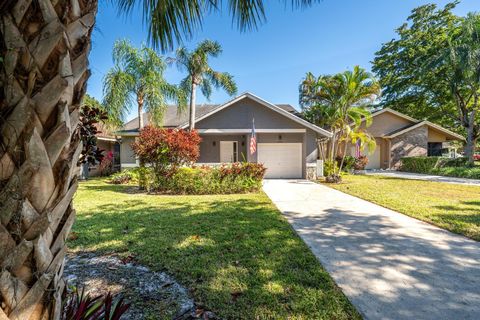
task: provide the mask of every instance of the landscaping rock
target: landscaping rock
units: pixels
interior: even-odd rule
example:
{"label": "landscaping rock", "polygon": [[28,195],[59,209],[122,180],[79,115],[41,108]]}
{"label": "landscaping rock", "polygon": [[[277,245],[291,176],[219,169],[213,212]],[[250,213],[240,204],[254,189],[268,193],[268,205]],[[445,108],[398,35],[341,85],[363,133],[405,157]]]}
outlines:
{"label": "landscaping rock", "polygon": [[197,306],[194,300],[190,297],[186,288],[181,285],[171,276],[163,272],[155,272],[146,267],[136,263],[134,258],[130,256],[122,259],[114,255],[99,255],[89,252],[68,253],[64,272],[64,276],[67,281],[68,285],[73,285],[79,288],[83,288],[92,296],[103,295],[109,292],[113,294],[122,294],[127,302],[132,305],[122,319],[136,320],[145,319],[177,319],[181,320],[194,319],[220,319],[210,311]]}

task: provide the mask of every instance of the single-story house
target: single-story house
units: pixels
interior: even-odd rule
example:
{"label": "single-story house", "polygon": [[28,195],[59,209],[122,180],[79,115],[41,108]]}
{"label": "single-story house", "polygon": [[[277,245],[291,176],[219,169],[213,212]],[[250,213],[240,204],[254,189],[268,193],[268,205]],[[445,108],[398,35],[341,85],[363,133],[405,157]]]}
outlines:
{"label": "single-story house", "polygon": [[[245,93],[223,104],[217,105],[197,105],[196,110],[196,126],[201,138],[199,163],[224,163],[240,161],[259,162],[267,167],[266,178],[306,178],[308,163],[316,163],[317,157],[317,139],[323,139],[331,137],[331,133],[299,117],[296,110],[291,105],[270,103],[250,93]],[[139,133],[139,122],[137,117],[124,125],[123,129],[115,133],[121,137],[120,157],[121,167],[125,168],[137,166],[138,162],[131,148],[131,144]],[[179,114],[176,106],[170,106],[165,113],[163,126],[167,128],[188,128],[188,113]],[[251,137],[253,122],[255,127],[257,150],[252,155],[249,150],[249,142]],[[149,124],[148,115],[144,114],[144,123]]]}
{"label": "single-story house", "polygon": [[[389,108],[385,108],[372,114],[372,124],[367,128],[362,123],[362,129],[375,138],[377,146],[373,152],[365,152],[369,160],[366,169],[398,169],[401,164],[401,158],[405,157],[420,156],[441,156],[443,151],[448,148],[451,141],[461,141],[465,138],[460,135],[428,121],[415,119],[404,114]],[[354,156],[356,152],[356,146],[349,146],[346,153]]]}

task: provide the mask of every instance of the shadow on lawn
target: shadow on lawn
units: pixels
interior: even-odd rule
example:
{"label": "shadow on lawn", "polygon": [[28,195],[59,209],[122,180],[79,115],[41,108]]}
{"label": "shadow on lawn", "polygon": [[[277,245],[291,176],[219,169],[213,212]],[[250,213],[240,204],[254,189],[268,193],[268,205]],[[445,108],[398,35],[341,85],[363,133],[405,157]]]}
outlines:
{"label": "shadow on lawn", "polygon": [[[224,318],[231,319],[277,318],[297,317],[302,318],[328,318],[345,319],[358,318],[357,314],[305,245],[266,198],[247,196],[221,196],[213,200],[203,196],[178,197],[152,196],[144,195],[136,199],[120,200],[98,206],[92,212],[79,214],[74,229],[78,234],[78,239],[71,242],[71,246],[79,248],[92,246],[101,251],[133,253],[141,262],[158,271],[165,271],[173,275],[190,290],[195,299]],[[106,185],[109,190],[123,193],[122,187]],[[89,191],[95,188],[85,186]]]}
{"label": "shadow on lawn", "polygon": [[285,213],[296,230],[309,245],[338,283],[345,291],[360,310],[369,310],[368,316],[375,318],[404,319],[473,319],[480,314],[480,288],[477,283],[480,278],[480,244],[458,236],[441,237],[443,231],[426,224],[422,228],[409,233],[403,232],[401,226],[381,215],[344,210],[335,208],[326,210],[321,215],[301,216],[296,212]]}

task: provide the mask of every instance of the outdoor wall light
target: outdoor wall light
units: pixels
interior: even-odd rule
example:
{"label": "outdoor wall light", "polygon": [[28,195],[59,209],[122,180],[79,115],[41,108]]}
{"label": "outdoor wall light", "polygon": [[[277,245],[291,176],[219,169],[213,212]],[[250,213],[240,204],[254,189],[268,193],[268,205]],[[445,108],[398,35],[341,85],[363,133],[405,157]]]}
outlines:
{"label": "outdoor wall light", "polygon": [[216,141],[213,141],[213,146],[216,146]]}
{"label": "outdoor wall light", "polygon": [[279,135],[278,138],[278,140],[282,140],[282,135]]}
{"label": "outdoor wall light", "polygon": [[241,145],[244,146],[245,146],[245,141],[242,141]]}

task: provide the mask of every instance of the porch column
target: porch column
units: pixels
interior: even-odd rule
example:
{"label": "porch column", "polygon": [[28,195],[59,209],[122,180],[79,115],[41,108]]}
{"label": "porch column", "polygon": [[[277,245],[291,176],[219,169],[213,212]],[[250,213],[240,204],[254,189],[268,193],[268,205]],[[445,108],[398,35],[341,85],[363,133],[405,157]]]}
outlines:
{"label": "porch column", "polygon": [[387,169],[391,169],[391,141],[390,139],[386,139],[387,155]]}

